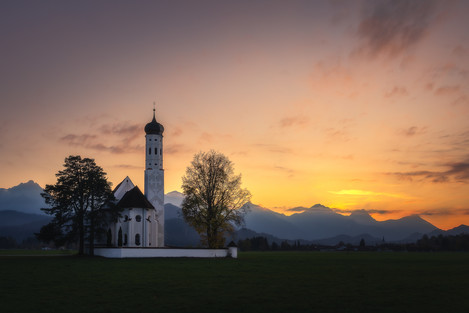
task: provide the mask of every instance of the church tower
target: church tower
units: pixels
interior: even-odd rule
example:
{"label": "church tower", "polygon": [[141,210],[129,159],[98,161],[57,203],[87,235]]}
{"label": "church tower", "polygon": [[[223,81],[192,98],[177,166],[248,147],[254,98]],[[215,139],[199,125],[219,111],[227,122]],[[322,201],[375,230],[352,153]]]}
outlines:
{"label": "church tower", "polygon": [[156,121],[155,114],[155,109],[153,109],[153,120],[145,126],[146,140],[145,175],[144,193],[149,202],[153,205],[156,211],[156,223],[152,223],[155,228],[154,230],[157,235],[157,242],[156,247],[164,247],[164,180],[163,157],[163,137],[164,127]]}

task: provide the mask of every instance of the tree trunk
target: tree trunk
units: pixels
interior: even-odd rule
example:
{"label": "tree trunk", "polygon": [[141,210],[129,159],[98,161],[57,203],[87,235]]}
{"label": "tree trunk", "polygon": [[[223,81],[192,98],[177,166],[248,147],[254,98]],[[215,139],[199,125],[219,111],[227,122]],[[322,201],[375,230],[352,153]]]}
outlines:
{"label": "tree trunk", "polygon": [[84,255],[84,244],[85,238],[84,223],[84,219],[83,214],[80,214],[78,218],[78,224],[79,242],[79,248],[78,255]]}
{"label": "tree trunk", "polygon": [[89,254],[90,256],[94,256],[94,244],[95,224],[93,213],[91,215],[90,221],[90,225],[89,242]]}

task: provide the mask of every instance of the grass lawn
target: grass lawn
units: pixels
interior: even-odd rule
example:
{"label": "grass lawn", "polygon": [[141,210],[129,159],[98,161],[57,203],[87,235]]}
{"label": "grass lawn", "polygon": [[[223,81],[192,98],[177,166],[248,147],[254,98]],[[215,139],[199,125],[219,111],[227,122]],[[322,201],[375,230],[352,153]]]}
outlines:
{"label": "grass lawn", "polygon": [[0,256],[0,294],[1,312],[334,312],[469,312],[469,253],[358,253],[294,252],[254,252],[239,254],[239,259],[117,259],[41,256]]}

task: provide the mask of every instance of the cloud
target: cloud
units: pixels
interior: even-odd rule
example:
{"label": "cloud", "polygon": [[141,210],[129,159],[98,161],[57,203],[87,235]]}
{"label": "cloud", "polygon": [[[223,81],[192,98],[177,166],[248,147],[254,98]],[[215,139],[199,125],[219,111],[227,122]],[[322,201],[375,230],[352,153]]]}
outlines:
{"label": "cloud", "polygon": [[447,163],[443,165],[449,168],[445,171],[425,171],[403,172],[396,172],[391,174],[396,176],[400,179],[405,180],[412,181],[416,179],[420,181],[429,180],[435,183],[457,182],[464,183],[469,183],[469,158],[465,160],[460,162]]}
{"label": "cloud", "polygon": [[340,195],[361,196],[382,196],[398,198],[408,198],[407,196],[396,194],[386,193],[380,192],[376,192],[364,190],[348,189],[350,190],[330,191],[328,192],[330,193]]}
{"label": "cloud", "polygon": [[129,145],[130,141],[122,140],[118,144],[108,145],[98,141],[99,137],[93,134],[83,134],[79,135],[73,134],[69,134],[60,138],[59,137],[59,141],[70,146],[85,147],[83,148],[99,151],[107,151],[116,154],[130,153],[144,150],[142,145]]}
{"label": "cloud", "polygon": [[420,215],[429,216],[442,216],[463,215],[469,215],[469,208],[461,209],[444,208],[441,208],[437,209],[432,209],[420,211],[418,214]]}
{"label": "cloud", "polygon": [[399,133],[400,134],[407,137],[412,137],[416,135],[424,134],[426,132],[427,128],[428,127],[421,127],[411,126],[413,127],[408,127],[410,128],[400,130]]}
{"label": "cloud", "polygon": [[183,131],[181,127],[176,127],[178,126],[174,127],[172,132],[171,135],[175,137],[178,137],[182,135],[183,133]]}
{"label": "cloud", "polygon": [[403,210],[396,210],[392,209],[388,210],[384,209],[334,209],[335,212],[340,213],[351,213],[358,212],[362,213],[364,212],[370,214],[375,214],[384,215],[398,213],[403,212]]}
{"label": "cloud", "polygon": [[257,148],[260,148],[267,151],[271,153],[286,154],[291,154],[293,153],[291,149],[279,146],[274,144],[269,144],[257,143],[251,145]]}
{"label": "cloud", "polygon": [[307,208],[301,207],[295,207],[293,208],[285,209],[285,211],[290,212],[303,212],[307,210]]}
{"label": "cloud", "polygon": [[358,27],[358,34],[363,42],[359,50],[373,56],[380,54],[384,54],[390,56],[395,56],[403,52],[412,46],[417,44],[426,34],[431,23],[433,22],[435,10],[435,0],[388,0],[382,1],[370,0],[365,2],[363,17]]}
{"label": "cloud", "polygon": [[292,117],[287,117],[280,120],[280,124],[279,122],[281,128],[285,128],[297,126],[298,127],[303,127],[309,124],[309,118],[308,118],[305,116],[296,116]]}
{"label": "cloud", "polygon": [[344,127],[340,129],[336,128],[329,128],[325,129],[327,137],[329,142],[332,141],[347,142],[351,140],[347,127]]}
{"label": "cloud", "polygon": [[274,169],[277,170],[281,171],[287,174],[287,176],[291,178],[292,177],[294,176],[295,171],[292,169],[281,166],[274,166]]}
{"label": "cloud", "polygon": [[405,96],[409,94],[406,88],[405,87],[395,86],[395,87],[384,95],[386,96],[384,97],[389,98],[397,96]]}
{"label": "cloud", "polygon": [[171,155],[181,154],[185,154],[190,152],[193,151],[192,149],[187,146],[183,144],[170,144],[165,147],[164,148],[164,154]]}
{"label": "cloud", "polygon": [[458,85],[452,85],[450,86],[444,86],[440,87],[435,90],[434,94],[438,96],[452,95],[457,93],[460,89],[460,86]]}
{"label": "cloud", "polygon": [[451,103],[453,104],[451,105],[458,106],[468,106],[469,108],[469,97],[468,97],[465,95],[459,97]]}
{"label": "cloud", "polygon": [[111,167],[117,168],[130,169],[141,169],[144,167],[142,166],[138,166],[126,164],[118,164]]}
{"label": "cloud", "polygon": [[452,54],[458,57],[465,57],[469,54],[468,50],[464,47],[460,45],[458,45],[453,49]]}
{"label": "cloud", "polygon": [[68,135],[61,137],[59,140],[64,143],[68,145],[75,146],[84,146],[98,137],[96,135],[88,134],[77,135],[73,134],[68,134]]}

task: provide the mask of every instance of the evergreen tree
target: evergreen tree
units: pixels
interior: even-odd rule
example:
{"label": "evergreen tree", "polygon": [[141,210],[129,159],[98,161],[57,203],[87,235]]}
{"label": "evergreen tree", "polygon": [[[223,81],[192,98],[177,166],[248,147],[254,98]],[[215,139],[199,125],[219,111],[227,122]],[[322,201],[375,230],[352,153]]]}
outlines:
{"label": "evergreen tree", "polygon": [[43,193],[41,194],[50,207],[42,209],[46,213],[55,216],[50,224],[45,225],[37,235],[38,239],[48,242],[52,240],[56,243],[66,243],[78,240],[79,255],[84,254],[84,245],[87,234],[88,235],[90,250],[90,254],[93,255],[94,249],[94,241],[96,236],[102,229],[103,224],[106,222],[106,212],[102,208],[105,203],[110,203],[113,197],[110,185],[107,181],[106,174],[101,167],[97,166],[93,159],[85,158],[82,159],[81,156],[70,156],[65,159],[64,169],[56,173],[57,181],[55,185],[46,185]]}

